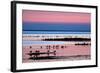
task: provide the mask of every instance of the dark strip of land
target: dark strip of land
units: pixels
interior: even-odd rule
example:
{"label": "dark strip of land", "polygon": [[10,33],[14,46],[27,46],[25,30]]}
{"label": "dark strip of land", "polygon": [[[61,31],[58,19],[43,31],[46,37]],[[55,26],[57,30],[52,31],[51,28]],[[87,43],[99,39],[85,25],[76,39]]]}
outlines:
{"label": "dark strip of land", "polygon": [[89,38],[51,38],[47,39],[43,39],[43,41],[91,41],[91,39]]}

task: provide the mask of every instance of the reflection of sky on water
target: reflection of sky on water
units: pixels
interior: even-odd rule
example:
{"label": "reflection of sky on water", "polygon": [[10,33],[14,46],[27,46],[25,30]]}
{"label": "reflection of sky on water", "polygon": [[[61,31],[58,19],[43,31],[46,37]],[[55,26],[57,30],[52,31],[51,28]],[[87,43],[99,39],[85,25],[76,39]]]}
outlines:
{"label": "reflection of sky on water", "polygon": [[[42,44],[43,45],[59,45],[63,44],[61,45],[68,44],[72,44],[79,43],[83,43],[85,42],[81,41],[66,41],[68,42],[64,41],[25,41],[25,40],[21,43],[23,43],[23,46],[36,45]],[[84,41],[86,42],[84,43],[89,43],[88,42]]]}
{"label": "reflection of sky on water", "polygon": [[64,32],[58,31],[23,31],[23,34],[90,34],[90,32],[68,32],[64,31],[66,32],[62,31]]}
{"label": "reflection of sky on water", "polygon": [[[61,37],[69,37],[67,36],[73,37],[77,36],[78,37],[83,37],[90,38],[91,36],[90,37],[90,32],[63,32],[59,31],[61,32],[51,31],[43,31],[45,32],[41,31],[23,31],[23,36],[31,36],[35,39],[35,38],[39,39],[37,38],[43,38],[43,35],[45,39],[47,37],[48,38],[52,38],[53,36],[53,38],[57,36],[59,36],[56,38]],[[72,44],[77,42],[75,41],[68,41],[70,42],[66,41],[68,42],[64,41],[37,41],[33,40],[35,41],[30,41],[26,39],[26,40],[21,41],[23,42],[23,47],[25,44],[25,46],[30,45],[34,44],[32,45],[37,44],[37,45],[40,44],[70,44],[68,43]],[[39,37],[36,37],[37,36]],[[29,37],[29,38],[30,38],[31,37]]]}
{"label": "reflection of sky on water", "polygon": [[56,38],[61,37],[84,37],[82,38],[86,37],[84,38],[90,38],[91,37],[90,32],[43,32],[39,31],[41,32],[37,31],[36,32],[34,31],[24,31],[23,34],[24,38],[26,35],[27,37],[30,36],[38,39],[39,38],[51,38],[55,37],[53,38],[58,37]]}
{"label": "reflection of sky on water", "polygon": [[23,41],[23,47],[25,45],[26,46],[34,44],[65,44],[67,42],[56,41],[52,42],[54,41]]}

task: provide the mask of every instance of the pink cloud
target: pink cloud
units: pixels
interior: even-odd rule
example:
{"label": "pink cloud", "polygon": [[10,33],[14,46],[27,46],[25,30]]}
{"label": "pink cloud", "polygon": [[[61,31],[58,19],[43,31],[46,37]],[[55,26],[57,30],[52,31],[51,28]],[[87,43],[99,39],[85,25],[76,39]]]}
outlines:
{"label": "pink cloud", "polygon": [[90,13],[86,13],[72,12],[59,12],[55,11],[57,12],[51,11],[44,11],[30,10],[23,10],[23,21],[26,22],[56,22],[61,23],[59,22],[64,23],[90,23],[91,19],[91,14]]}

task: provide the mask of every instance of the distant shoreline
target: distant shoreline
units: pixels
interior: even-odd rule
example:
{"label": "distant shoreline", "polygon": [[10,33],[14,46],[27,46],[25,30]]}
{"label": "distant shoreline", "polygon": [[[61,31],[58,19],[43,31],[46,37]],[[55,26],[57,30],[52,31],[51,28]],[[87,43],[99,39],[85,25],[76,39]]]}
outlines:
{"label": "distant shoreline", "polygon": [[33,30],[28,30],[26,31],[26,30],[21,32],[24,34],[91,34],[91,32],[80,31],[74,32],[76,31],[45,31],[47,30],[43,31],[37,30],[39,31],[35,30],[37,31]]}
{"label": "distant shoreline", "polygon": [[91,38],[57,38],[53,39],[49,38],[51,39],[43,39],[43,41],[91,41]]}

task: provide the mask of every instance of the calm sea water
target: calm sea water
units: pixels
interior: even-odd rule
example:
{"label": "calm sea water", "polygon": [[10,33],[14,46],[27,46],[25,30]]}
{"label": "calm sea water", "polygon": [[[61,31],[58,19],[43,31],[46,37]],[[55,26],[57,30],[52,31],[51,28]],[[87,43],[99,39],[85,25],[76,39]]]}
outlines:
{"label": "calm sea water", "polygon": [[[22,63],[35,62],[46,62],[53,61],[68,60],[79,60],[86,59],[84,60],[90,59],[91,51],[91,46],[89,45],[85,46],[79,45],[81,46],[76,46],[73,44],[78,43],[82,43],[83,41],[79,41],[81,42],[77,41],[39,41],[38,39],[40,37],[42,38],[41,36],[47,37],[48,36],[50,37],[48,38],[56,36],[62,37],[60,36],[67,37],[69,36],[74,37],[72,36],[77,37],[85,37],[89,38],[91,37],[90,34],[92,33],[88,32],[61,32],[51,31],[53,32],[49,31],[23,31],[23,35],[25,39],[23,39],[23,45],[22,43],[23,49],[23,54],[22,58],[23,57],[22,61],[24,62]],[[51,50],[49,51],[52,51],[56,50],[56,56],[61,56],[59,57],[63,56],[63,58],[57,59],[51,59],[53,60],[48,59],[44,60],[46,59],[42,60],[29,60],[29,58],[30,56],[25,53],[29,53],[29,51],[33,51],[34,52],[35,50],[39,50],[41,52],[47,52],[46,46],[49,45],[51,46]],[[38,40],[35,40],[36,41],[26,39],[25,36],[27,36],[27,38],[31,38],[30,37],[31,34],[31,37],[37,36],[39,36],[38,38],[37,37],[34,37]],[[59,45],[59,49],[53,49],[53,45]],[[62,45],[66,46],[66,47],[62,49],[61,47]],[[40,47],[41,46],[44,48],[40,49]],[[32,46],[31,50],[30,47],[30,46]],[[84,42],[88,42],[86,41],[84,41]],[[90,41],[88,41],[89,42],[90,44]],[[76,56],[79,55],[81,56]],[[34,39],[33,37],[32,39]],[[46,56],[45,54],[44,56]]]}
{"label": "calm sea water", "polygon": [[91,32],[76,32],[72,31],[74,32],[61,31],[23,31],[23,34],[91,34]]}

